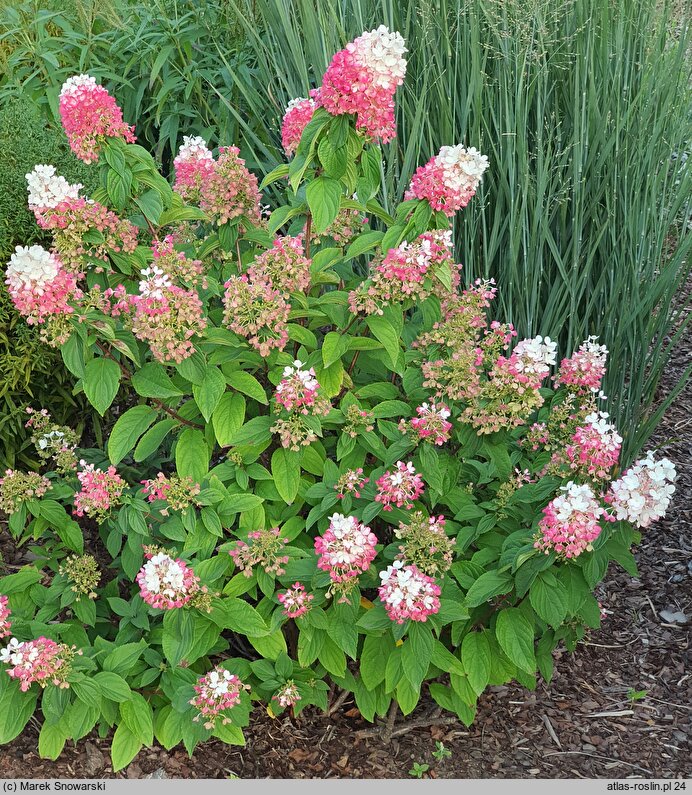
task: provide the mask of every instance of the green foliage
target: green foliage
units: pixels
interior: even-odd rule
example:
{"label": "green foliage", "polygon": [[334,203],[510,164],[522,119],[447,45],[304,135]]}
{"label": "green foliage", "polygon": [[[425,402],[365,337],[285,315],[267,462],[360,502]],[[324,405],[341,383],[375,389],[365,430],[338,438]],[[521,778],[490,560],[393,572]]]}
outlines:
{"label": "green foliage", "polygon": [[[45,122],[34,103],[25,98],[3,103],[0,109],[0,146],[3,152],[3,164],[0,170],[0,263],[4,266],[17,245],[30,245],[46,241],[46,233],[37,226],[34,216],[27,208],[27,189],[25,175],[38,163],[52,163],[70,182],[80,182],[89,188],[95,184],[95,175],[72,155],[61,131]],[[73,417],[79,403],[71,394],[70,380],[61,369],[56,367],[59,356],[39,340],[38,331],[24,322],[17,313],[7,293],[3,278],[0,287],[0,467],[14,466],[16,459],[26,460],[23,451],[27,435],[24,429],[26,418],[24,410],[27,403],[49,404],[56,419],[62,421]]]}

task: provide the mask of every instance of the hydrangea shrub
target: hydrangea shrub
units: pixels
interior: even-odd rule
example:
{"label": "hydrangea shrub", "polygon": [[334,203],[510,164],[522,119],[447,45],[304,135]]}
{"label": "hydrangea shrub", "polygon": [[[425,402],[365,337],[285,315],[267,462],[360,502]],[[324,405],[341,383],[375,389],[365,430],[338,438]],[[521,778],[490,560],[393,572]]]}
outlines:
{"label": "hydrangea shrub", "polygon": [[[0,508],[17,543],[32,543],[37,562],[0,580],[0,743],[17,737],[37,707],[43,715],[38,750],[49,759],[96,728],[102,737],[112,731],[113,768],[120,769],[155,740],[168,749],[182,742],[190,753],[209,736],[240,744],[253,706],[262,701],[274,712],[328,707],[337,687],[352,693],[365,720],[386,715],[394,703],[406,716],[427,695],[469,725],[484,688],[516,679],[528,688],[552,674],[552,652],[560,643],[571,649],[601,618],[594,590],[613,560],[636,575],[631,546],[669,504],[675,477],[673,465],[650,454],[623,473],[619,468],[620,436],[599,407],[607,351],[592,337],[561,363],[549,336],[520,340],[514,327],[492,320],[493,282],[464,283],[462,266],[454,262],[449,218],[469,203],[489,163],[476,149],[449,145],[418,170],[393,216],[377,202],[381,165],[379,143],[394,137],[394,94],[404,78],[406,49],[400,36],[383,28],[365,33],[332,59],[321,87],[289,105],[281,134],[289,161],[258,182],[231,145],[214,154],[201,138],[185,138],[177,157],[172,187],[160,174],[111,97],[87,75],[69,79],[59,98],[64,127],[74,153],[100,170],[101,187],[90,197],[42,163],[28,176],[29,206],[54,239],[54,248],[18,247],[6,268],[6,283],[18,309],[62,355],[80,390],[102,415],[112,406],[117,419],[103,448],[83,446],[73,429],[53,423],[47,409],[30,408],[27,422],[43,468],[38,472],[7,471],[0,480]],[[270,183],[285,184],[286,203],[269,211],[260,192]]]}

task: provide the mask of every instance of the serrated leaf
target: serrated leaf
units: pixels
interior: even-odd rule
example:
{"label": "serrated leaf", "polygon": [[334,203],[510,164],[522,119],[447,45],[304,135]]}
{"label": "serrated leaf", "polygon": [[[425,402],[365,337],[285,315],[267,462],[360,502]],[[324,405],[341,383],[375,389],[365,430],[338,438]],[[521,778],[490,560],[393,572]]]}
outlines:
{"label": "serrated leaf", "polygon": [[100,357],[93,359],[86,364],[83,380],[84,393],[89,401],[102,416],[112,403],[118,391],[121,373],[119,365],[111,359]]}

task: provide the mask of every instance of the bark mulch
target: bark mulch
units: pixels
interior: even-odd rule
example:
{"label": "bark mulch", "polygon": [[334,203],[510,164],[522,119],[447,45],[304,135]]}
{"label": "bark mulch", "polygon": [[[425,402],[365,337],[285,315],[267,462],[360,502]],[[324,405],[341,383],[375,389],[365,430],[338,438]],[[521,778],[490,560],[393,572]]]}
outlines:
{"label": "bark mulch", "polygon": [[[676,462],[679,475],[673,509],[667,518],[646,531],[636,554],[641,578],[637,579],[612,566],[599,594],[608,615],[599,631],[593,632],[574,654],[555,652],[555,677],[549,685],[540,681],[535,693],[516,685],[491,688],[481,699],[474,725],[416,726],[404,735],[396,732],[424,720],[433,705],[425,703],[404,723],[398,724],[388,745],[378,736],[358,735],[368,728],[352,702],[347,700],[331,718],[309,708],[296,720],[272,718],[257,706],[243,748],[226,746],[216,740],[198,748],[192,760],[181,750],[167,752],[157,747],[143,751],[127,770],[114,775],[108,761],[109,741],[94,737],[67,747],[57,763],[39,759],[36,751],[39,723],[33,719],[21,737],[0,750],[0,776],[28,778],[112,777],[199,778],[304,778],[308,777],[403,778],[415,762],[430,765],[426,776],[444,778],[613,778],[692,777],[692,671],[688,671],[692,614],[692,512],[688,498],[692,490],[692,390],[689,384],[668,412],[650,445]],[[692,341],[689,336],[678,348],[661,388],[662,394],[671,388],[690,360]],[[432,756],[439,741],[452,753],[440,762]]]}

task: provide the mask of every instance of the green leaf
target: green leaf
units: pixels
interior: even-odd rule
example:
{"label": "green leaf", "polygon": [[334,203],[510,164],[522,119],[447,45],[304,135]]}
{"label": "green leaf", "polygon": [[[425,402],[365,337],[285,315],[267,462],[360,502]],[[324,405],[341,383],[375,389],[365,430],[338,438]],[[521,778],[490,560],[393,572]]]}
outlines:
{"label": "green leaf", "polygon": [[119,365],[111,359],[100,357],[93,359],[86,364],[83,380],[84,393],[89,401],[102,416],[112,403],[118,391],[121,373]]}
{"label": "green leaf", "polygon": [[41,728],[39,735],[38,749],[40,757],[45,759],[56,760],[62,751],[67,738],[61,722],[53,724],[46,721]]}
{"label": "green leaf", "polygon": [[414,688],[418,689],[428,670],[432,659],[434,641],[431,628],[426,624],[411,622],[408,639],[402,647],[402,662],[405,676]]}
{"label": "green leaf", "polygon": [[539,574],[532,584],[529,591],[529,600],[537,615],[556,629],[562,624],[566,617],[568,608],[567,592],[565,586],[557,579],[553,573],[546,571]]}
{"label": "green leaf", "polygon": [[88,706],[93,707],[100,708],[101,702],[101,691],[97,683],[90,679],[85,678],[81,681],[72,683],[71,687],[78,699]]}
{"label": "green leaf", "polygon": [[181,477],[189,477],[197,484],[201,483],[208,472],[210,453],[205,437],[201,431],[191,428],[186,428],[180,435],[176,444],[175,453],[176,470]]}
{"label": "green leaf", "polygon": [[264,620],[258,612],[250,604],[239,598],[223,599],[224,619],[225,627],[235,632],[251,637],[258,637],[268,634],[268,628]]}
{"label": "green leaf", "polygon": [[264,405],[268,405],[268,400],[265,392],[259,381],[250,374],[240,370],[226,375],[226,381],[229,386],[236,390],[245,394]]}
{"label": "green leaf", "polygon": [[341,183],[336,179],[322,176],[315,179],[309,183],[306,189],[306,197],[313,220],[313,228],[316,233],[323,233],[335,219],[339,211],[342,192]]}
{"label": "green leaf", "polygon": [[467,593],[465,603],[469,607],[475,607],[486,602],[493,597],[501,594],[505,594],[512,590],[514,582],[510,575],[496,571],[491,571],[483,574],[472,584]]}
{"label": "green leaf", "polygon": [[153,714],[152,709],[148,701],[139,693],[133,692],[130,699],[120,704],[120,713],[124,723],[133,735],[144,745],[149,746],[153,744]]}
{"label": "green leaf", "polygon": [[348,163],[348,152],[345,144],[341,146],[335,146],[327,136],[320,140],[318,147],[318,156],[326,175],[336,180],[340,179],[346,171]]}
{"label": "green leaf", "polygon": [[105,657],[102,663],[103,671],[114,672],[118,672],[127,676],[148,645],[143,641],[122,644],[116,648]]}
{"label": "green leaf", "polygon": [[167,374],[165,368],[160,364],[156,362],[149,362],[133,374],[131,382],[135,390],[140,396],[164,399],[168,398],[177,397],[183,394]]}
{"label": "green leaf", "polygon": [[389,357],[389,361],[390,369],[396,367],[400,349],[401,342],[399,334],[392,324],[384,317],[376,315],[371,315],[366,320],[367,324],[371,331],[378,341],[382,343]]}
{"label": "green leaf", "polygon": [[213,427],[217,442],[222,447],[227,447],[235,432],[243,425],[246,407],[246,401],[242,395],[235,393],[223,393],[211,417]]}
{"label": "green leaf", "polygon": [[128,727],[125,723],[121,723],[116,729],[113,739],[111,749],[111,755],[113,771],[116,772],[127,766],[137,756],[143,745],[138,738]]}
{"label": "green leaf", "polygon": [[350,259],[361,255],[375,248],[382,240],[384,233],[380,231],[368,231],[356,237],[349,246],[346,252],[345,259]]}
{"label": "green leaf", "polygon": [[98,673],[93,676],[93,680],[98,686],[103,696],[113,701],[121,702],[127,701],[131,696],[132,691],[124,679],[116,673],[103,671]]}
{"label": "green leaf", "polygon": [[394,647],[394,642],[390,634],[379,635],[369,635],[365,637],[359,662],[361,678],[368,690],[372,690],[385,680],[386,661]]}
{"label": "green leaf", "polygon": [[147,405],[138,405],[126,411],[117,421],[108,440],[108,452],[111,463],[116,466],[133,448],[137,440],[149,427],[156,419],[158,413]]}
{"label": "green leaf", "polygon": [[277,448],[272,455],[271,462],[271,468],[274,484],[282,499],[288,504],[292,504],[298,492],[301,478],[300,453],[282,448]]}
{"label": "green leaf", "polygon": [[346,335],[342,335],[336,332],[329,332],[325,337],[322,344],[322,358],[325,369],[333,363],[340,359],[349,349],[349,337]]}
{"label": "green leaf", "polygon": [[35,710],[38,694],[34,692],[21,692],[19,684],[5,675],[4,680],[0,685],[0,742],[0,746],[9,743],[21,733]]}
{"label": "green leaf", "polygon": [[495,633],[500,646],[507,656],[518,668],[529,673],[534,673],[536,669],[534,646],[534,631],[532,626],[521,611],[517,608],[506,608],[498,613],[495,629]]}
{"label": "green leaf", "polygon": [[227,446],[242,446],[247,445],[258,446],[267,442],[271,439],[271,434],[270,429],[274,423],[274,417],[265,415],[255,417],[244,424],[227,439]]}
{"label": "green leaf", "polygon": [[216,367],[211,366],[207,368],[202,384],[197,385],[193,385],[192,391],[196,403],[205,420],[209,422],[213,413],[226,389],[226,380],[220,369]]}
{"label": "green leaf", "polygon": [[173,428],[177,427],[180,423],[176,420],[168,418],[157,423],[142,435],[134,450],[133,457],[134,461],[139,462],[143,461],[159,449],[164,439]]}
{"label": "green leaf", "polygon": [[489,641],[485,632],[470,632],[463,638],[461,648],[461,657],[467,677],[474,691],[480,695],[488,684],[490,680],[492,661],[491,649]]}

